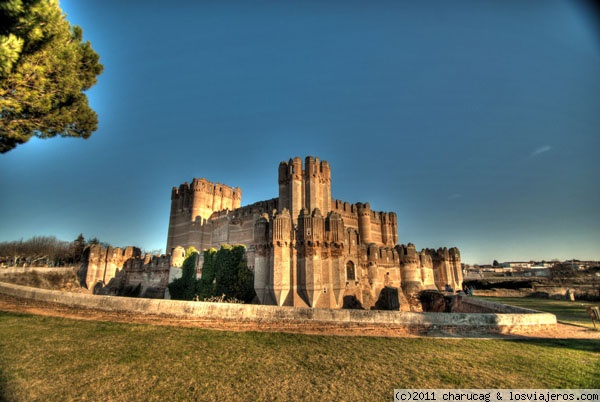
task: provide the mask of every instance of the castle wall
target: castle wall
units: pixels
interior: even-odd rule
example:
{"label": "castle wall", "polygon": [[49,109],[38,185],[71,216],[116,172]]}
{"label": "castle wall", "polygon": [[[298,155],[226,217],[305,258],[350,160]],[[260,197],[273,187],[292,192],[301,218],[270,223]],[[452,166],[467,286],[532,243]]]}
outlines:
{"label": "castle wall", "polygon": [[125,249],[109,247],[105,248],[98,244],[86,247],[84,251],[83,262],[79,272],[80,281],[83,287],[88,289],[89,293],[119,295],[127,289],[133,289],[139,286],[139,296],[163,298],[165,289],[168,283],[170,266],[180,266],[182,258],[180,248],[174,249],[177,253],[173,255],[154,256],[146,255],[142,257],[140,250],[134,247],[126,247]]}
{"label": "castle wall", "polygon": [[397,234],[398,230],[397,223],[396,214],[392,212],[381,212],[371,210],[369,203],[364,204],[362,203],[350,204],[350,203],[332,199],[330,202],[331,211],[338,213],[344,219],[344,223],[346,227],[355,229],[361,233],[361,242],[368,244],[372,242],[378,245],[392,247],[396,244],[398,239]]}

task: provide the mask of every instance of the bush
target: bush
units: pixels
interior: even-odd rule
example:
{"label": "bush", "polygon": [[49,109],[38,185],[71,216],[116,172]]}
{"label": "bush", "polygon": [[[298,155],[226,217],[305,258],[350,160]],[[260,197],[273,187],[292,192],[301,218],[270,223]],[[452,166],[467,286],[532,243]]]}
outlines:
{"label": "bush", "polygon": [[196,275],[196,265],[198,253],[191,247],[186,253],[187,256],[182,265],[182,274],[181,278],[176,279],[167,286],[172,299],[177,300],[193,300],[196,295],[196,288],[197,284]]}
{"label": "bush", "polygon": [[245,247],[242,245],[222,245],[219,250],[211,249],[204,252],[204,260],[201,279],[198,282],[198,297],[202,300],[213,300],[214,297],[222,297],[222,301],[237,300],[247,303],[251,302],[255,296],[254,285],[254,277],[252,271],[248,268],[245,256]]}
{"label": "bush", "polygon": [[173,299],[180,300],[196,300],[230,302],[251,302],[255,296],[253,272],[248,268],[245,256],[245,247],[241,245],[222,245],[218,251],[214,248],[204,251],[204,259],[201,278],[196,281],[196,260],[198,253],[193,253],[184,261],[182,276],[168,285],[169,291]]}

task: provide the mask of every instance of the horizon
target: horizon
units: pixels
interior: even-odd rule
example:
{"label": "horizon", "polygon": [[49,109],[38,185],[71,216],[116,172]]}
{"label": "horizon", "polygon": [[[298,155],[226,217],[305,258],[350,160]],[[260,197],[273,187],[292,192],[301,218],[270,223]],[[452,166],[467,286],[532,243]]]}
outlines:
{"label": "horizon", "polygon": [[354,203],[369,202],[373,210],[397,213],[399,244],[415,243],[416,248],[458,247],[464,264],[490,264],[495,261],[600,260],[600,166],[595,162],[600,145],[600,32],[596,10],[588,4],[557,0],[540,3],[435,2],[429,5],[378,1],[368,5],[357,2],[229,2],[225,4],[209,1],[138,5],[129,2],[61,0],[61,6],[71,24],[80,26],[106,69],[87,93],[91,106],[99,114],[99,129],[87,140],[64,138],[34,139],[0,156],[1,220],[0,242],[48,235],[72,242],[79,234],[121,247],[132,245],[150,251],[166,248],[171,189],[196,177],[242,189],[242,206],[278,197],[277,170],[280,161],[311,155],[331,163],[332,198]]}

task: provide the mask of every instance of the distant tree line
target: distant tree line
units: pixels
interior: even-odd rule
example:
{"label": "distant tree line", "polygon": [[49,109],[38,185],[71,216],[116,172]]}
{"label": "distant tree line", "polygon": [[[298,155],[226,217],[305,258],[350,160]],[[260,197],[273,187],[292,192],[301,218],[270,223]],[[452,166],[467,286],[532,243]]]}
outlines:
{"label": "distant tree line", "polygon": [[255,296],[253,272],[248,268],[245,256],[245,247],[241,245],[222,245],[219,250],[212,248],[203,252],[204,258],[201,279],[196,279],[196,269],[198,253],[195,249],[189,248],[186,252],[186,258],[182,266],[182,276],[168,285],[169,290],[172,299],[181,300],[204,300],[237,301],[250,303]]}
{"label": "distant tree line", "polygon": [[66,266],[80,263],[84,248],[89,245],[96,244],[109,245],[100,241],[94,237],[86,241],[82,233],[73,242],[58,240],[55,236],[35,236],[27,240],[17,240],[0,242],[0,265],[14,267],[39,266]]}

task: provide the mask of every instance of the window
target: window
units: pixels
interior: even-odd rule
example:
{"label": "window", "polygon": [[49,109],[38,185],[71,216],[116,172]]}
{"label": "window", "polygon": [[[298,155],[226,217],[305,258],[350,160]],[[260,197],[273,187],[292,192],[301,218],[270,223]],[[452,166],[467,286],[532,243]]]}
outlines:
{"label": "window", "polygon": [[355,267],[353,262],[352,261],[348,261],[348,262],[346,265],[346,278],[348,281],[353,280],[355,280]]}

